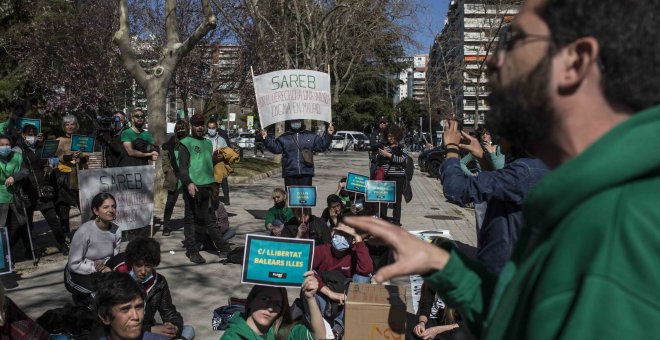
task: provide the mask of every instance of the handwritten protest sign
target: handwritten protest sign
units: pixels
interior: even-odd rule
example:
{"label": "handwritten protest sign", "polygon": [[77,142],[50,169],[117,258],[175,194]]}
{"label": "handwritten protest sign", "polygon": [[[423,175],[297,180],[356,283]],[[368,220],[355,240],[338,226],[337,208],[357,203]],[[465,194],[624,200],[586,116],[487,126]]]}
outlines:
{"label": "handwritten protest sign", "polygon": [[90,219],[91,213],[91,199],[100,192],[107,192],[113,195],[117,202],[117,218],[114,222],[123,230],[129,230],[144,227],[151,224],[154,205],[154,167],[148,166],[140,166],[96,169],[79,171],[78,178],[80,189],[80,202],[81,220],[86,221]]}
{"label": "handwritten protest sign", "polygon": [[317,194],[316,187],[312,186],[287,186],[288,194],[288,207],[315,207],[317,200]]}
{"label": "handwritten protest sign", "polygon": [[300,287],[304,279],[304,273],[310,270],[313,262],[314,240],[273,237],[248,234],[246,239],[241,283],[247,283],[283,287]]}
{"label": "handwritten protest sign", "polygon": [[[417,315],[419,302],[421,298],[421,291],[423,282],[423,278],[419,275],[415,274],[409,276],[411,285],[411,294],[413,302],[412,304],[415,315],[416,313]],[[443,237],[451,240],[453,239],[451,235],[449,230],[418,230],[414,231],[408,231],[425,242],[432,242],[435,238],[439,237]],[[431,309],[437,310],[440,304],[444,306],[444,304],[441,300],[435,302]]]}
{"label": "handwritten protest sign", "polygon": [[260,122],[260,126],[264,128],[275,123],[295,119],[310,119],[331,122],[331,103],[330,80],[329,74],[308,70],[281,70],[253,77]]}
{"label": "handwritten protest sign", "polygon": [[95,137],[93,136],[89,136],[73,134],[71,137],[71,151],[79,151],[87,153],[91,153],[94,151],[94,147]]}
{"label": "handwritten protest sign", "polygon": [[396,193],[396,182],[392,181],[382,181],[368,180],[366,183],[366,201],[369,202],[396,203],[395,191]]}
{"label": "handwritten protest sign", "polygon": [[4,227],[0,227],[0,275],[8,274],[12,272],[11,265],[12,261],[7,230],[7,228],[3,226]]}
{"label": "handwritten protest sign", "polygon": [[347,191],[359,193],[366,193],[366,183],[369,179],[369,177],[349,172],[347,175],[347,178],[345,190]]}
{"label": "handwritten protest sign", "polygon": [[39,119],[19,118],[17,124],[18,128],[22,131],[22,130],[24,126],[29,124],[35,126],[37,133],[41,133],[41,120]]}
{"label": "handwritten protest sign", "polygon": [[59,140],[45,140],[43,143],[41,158],[53,158],[57,157],[57,151],[59,144]]}

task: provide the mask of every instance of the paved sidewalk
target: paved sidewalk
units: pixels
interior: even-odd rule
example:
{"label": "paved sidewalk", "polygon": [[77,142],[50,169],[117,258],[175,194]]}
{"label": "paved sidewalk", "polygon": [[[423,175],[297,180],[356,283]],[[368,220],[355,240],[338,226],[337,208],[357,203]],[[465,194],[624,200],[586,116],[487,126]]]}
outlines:
{"label": "paved sidewalk", "polygon": [[[161,243],[162,261],[157,270],[168,279],[174,302],[187,324],[192,324],[195,328],[198,339],[218,339],[221,333],[211,331],[211,318],[213,309],[225,304],[230,296],[246,296],[251,286],[240,285],[240,266],[219,264],[217,256],[201,252],[208,262],[202,266],[189,263],[181,244],[183,237],[183,201],[181,196],[173,214],[174,230],[171,236],[163,237],[159,231],[154,237]],[[448,229],[455,240],[472,246],[476,245],[473,210],[458,207],[445,201],[439,181],[428,177],[417,171],[412,182],[414,197],[410,204],[404,205],[402,211],[402,222],[407,230],[429,229],[434,230]],[[31,316],[36,318],[46,310],[62,306],[70,300],[70,295],[65,289],[63,283],[63,270],[66,259],[60,255],[48,263],[41,264],[38,268],[22,275],[17,288],[8,291],[8,295]],[[273,188],[283,186],[283,179],[279,176],[267,177],[249,184],[238,184],[231,187],[231,206],[227,206],[231,225],[238,228],[237,236],[230,242],[243,245],[246,233],[264,233],[263,220],[257,220],[245,210],[265,210],[272,206],[270,195]],[[317,187],[320,206],[314,209],[314,213],[319,217],[325,204],[325,197],[336,191],[338,179],[350,171],[368,175],[368,161],[366,152],[334,152],[315,156],[316,172],[314,183]],[[393,282],[410,286],[406,278]],[[289,295],[295,297],[300,293],[294,288]],[[162,216],[162,211],[155,211],[157,219]],[[24,268],[25,262],[17,267]]]}

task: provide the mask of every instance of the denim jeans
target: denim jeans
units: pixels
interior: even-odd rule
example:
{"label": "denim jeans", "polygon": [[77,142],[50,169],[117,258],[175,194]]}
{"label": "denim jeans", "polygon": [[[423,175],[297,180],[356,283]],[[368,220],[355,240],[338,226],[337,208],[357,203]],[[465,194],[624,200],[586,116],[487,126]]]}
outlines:
{"label": "denim jeans", "polygon": [[184,325],[182,330],[181,337],[187,339],[185,340],[190,340],[194,339],[195,335],[195,333],[194,329],[192,325]]}

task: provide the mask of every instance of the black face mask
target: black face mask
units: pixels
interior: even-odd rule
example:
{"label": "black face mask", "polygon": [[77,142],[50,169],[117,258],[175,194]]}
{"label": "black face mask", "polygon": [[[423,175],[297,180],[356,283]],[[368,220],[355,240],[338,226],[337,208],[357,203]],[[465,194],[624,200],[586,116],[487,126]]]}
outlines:
{"label": "black face mask", "polygon": [[139,129],[143,129],[142,128],[144,125],[144,123],[136,123],[138,122],[134,123],[134,126]]}
{"label": "black face mask", "polygon": [[280,201],[282,202],[277,202],[274,204],[276,208],[284,208],[286,206],[286,202],[284,201]]}
{"label": "black face mask", "polygon": [[177,136],[178,139],[182,139],[186,137],[187,135],[188,134],[184,131],[185,132],[177,132],[176,136]]}

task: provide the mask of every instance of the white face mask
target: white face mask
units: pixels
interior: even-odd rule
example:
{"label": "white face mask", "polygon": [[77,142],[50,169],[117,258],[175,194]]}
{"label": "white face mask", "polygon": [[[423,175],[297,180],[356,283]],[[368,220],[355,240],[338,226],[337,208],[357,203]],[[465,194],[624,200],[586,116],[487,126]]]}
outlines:
{"label": "white face mask", "polygon": [[8,145],[4,146],[0,146],[0,156],[4,157],[8,156],[11,152],[11,147]]}
{"label": "white face mask", "polygon": [[211,136],[215,136],[217,132],[217,130],[215,129],[210,129],[210,127],[207,131],[207,133]]}
{"label": "white face mask", "polygon": [[25,137],[26,144],[31,147],[35,145],[36,143],[36,137],[34,136],[29,136]]}

